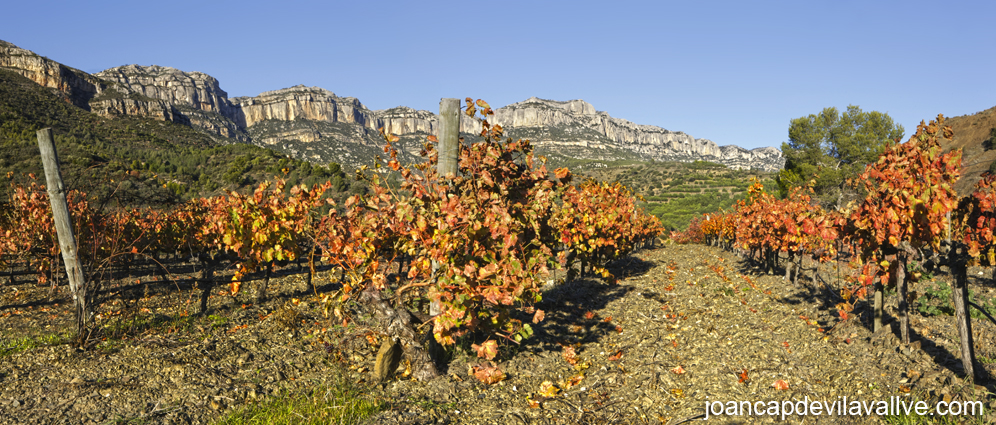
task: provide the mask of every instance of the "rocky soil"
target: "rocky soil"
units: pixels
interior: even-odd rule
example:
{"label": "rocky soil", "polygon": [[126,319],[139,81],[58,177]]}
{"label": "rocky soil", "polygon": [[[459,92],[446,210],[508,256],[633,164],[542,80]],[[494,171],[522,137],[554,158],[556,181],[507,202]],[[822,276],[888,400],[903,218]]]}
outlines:
{"label": "rocky soil", "polygon": [[[383,338],[362,311],[344,307],[351,320],[345,327],[317,298],[294,267],[288,268],[271,285],[268,302],[254,303],[251,295],[209,297],[207,313],[197,314],[200,291],[180,282],[155,282],[151,276],[115,284],[99,316],[106,327],[87,351],[58,342],[71,320],[67,296],[21,279],[0,288],[0,423],[102,424],[107,423],[211,423],[229,410],[330,382],[340,373],[385,401],[388,408],[370,421],[389,424],[676,423],[703,417],[706,401],[777,401],[803,399],[833,402],[844,396],[864,401],[887,400],[892,396],[911,400],[981,400],[986,413],[973,422],[996,423],[993,381],[977,386],[962,380],[953,316],[913,314],[914,344],[900,345],[893,320],[883,333],[871,333],[869,309],[860,306],[852,319],[840,323],[834,305],[839,302],[836,266],[824,264],[817,275],[808,269],[798,285],[790,285],[779,276],[759,274],[729,252],[699,245],[670,245],[660,249],[641,251],[612,265],[620,281],[617,286],[587,279],[549,288],[538,308],[546,310],[546,320],[534,326],[536,334],[519,346],[504,346],[495,362],[507,378],[489,387],[468,374],[481,361],[467,354],[471,341],[450,351],[443,375],[427,384],[410,380],[404,359],[395,377],[384,385],[373,383],[373,358]],[[977,352],[989,373],[996,376],[996,326],[985,320],[974,320]],[[792,417],[792,423],[880,423],[882,418],[875,416]],[[978,299],[993,298],[993,283],[980,277],[971,282]],[[778,421],[770,417],[710,417],[721,422],[746,423]],[[334,291],[332,272],[318,275],[319,293]],[[948,277],[938,272],[938,283]]]}

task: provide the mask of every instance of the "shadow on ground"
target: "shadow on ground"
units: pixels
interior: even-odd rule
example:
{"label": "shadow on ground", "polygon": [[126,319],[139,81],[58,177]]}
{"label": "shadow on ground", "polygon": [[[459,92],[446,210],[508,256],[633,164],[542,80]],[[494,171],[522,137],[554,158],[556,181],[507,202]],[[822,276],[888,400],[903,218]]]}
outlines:
{"label": "shadow on ground", "polygon": [[[587,343],[597,341],[607,334],[616,332],[616,325],[598,316],[586,317],[588,313],[604,309],[608,304],[623,297],[634,289],[627,285],[607,283],[598,277],[588,276],[558,285],[544,292],[543,299],[536,307],[545,311],[545,319],[540,323],[533,326],[535,337],[524,340],[521,347],[536,350],[549,350],[560,351],[560,344]],[[631,255],[612,262],[605,267],[618,279],[628,278],[643,275],[650,271],[656,264]],[[531,317],[524,316],[519,319],[527,322]]]}

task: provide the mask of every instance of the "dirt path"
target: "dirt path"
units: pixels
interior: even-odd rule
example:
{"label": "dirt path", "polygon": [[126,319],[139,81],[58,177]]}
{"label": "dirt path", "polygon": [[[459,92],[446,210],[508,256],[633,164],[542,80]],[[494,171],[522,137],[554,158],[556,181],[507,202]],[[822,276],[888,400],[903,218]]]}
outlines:
{"label": "dirt path", "polygon": [[[671,423],[705,414],[705,401],[783,401],[787,400],[836,401],[844,397],[865,401],[888,400],[890,396],[928,400],[952,397],[985,401],[987,413],[996,405],[983,387],[968,387],[955,374],[953,319],[949,316],[914,319],[914,327],[943,329],[946,321],[948,346],[922,343],[921,348],[901,346],[893,333],[872,334],[859,320],[870,323],[868,316],[838,325],[831,291],[806,280],[794,287],[777,276],[742,274],[740,261],[729,252],[697,245],[678,245],[652,251],[644,251],[615,265],[617,273],[630,275],[616,287],[586,280],[548,292],[541,306],[548,312],[535,337],[521,351],[501,365],[510,378],[489,389],[467,377],[465,365],[452,364],[450,380],[426,387],[410,382],[397,382],[390,390],[402,396],[434,400],[447,406],[452,423]],[[545,380],[567,390],[531,409],[526,395],[536,401]],[[846,416],[823,418],[823,423],[878,423],[878,417]],[[385,415],[397,423],[428,423],[412,411]],[[563,356],[565,346],[574,347],[584,371],[570,365]],[[771,417],[728,417],[715,418],[724,421],[755,423]],[[996,353],[991,340],[979,343],[979,354],[991,357]],[[976,321],[976,334],[992,335],[993,324]],[[789,389],[779,390],[772,385],[783,380]],[[994,423],[996,417],[989,412],[985,422]],[[796,416],[791,422],[817,419]]]}
{"label": "dirt path", "polygon": [[[546,319],[534,327],[536,334],[520,347],[503,349],[498,364],[508,378],[488,387],[467,374],[480,361],[456,351],[443,376],[427,384],[400,378],[369,391],[390,401],[392,408],[376,417],[373,423],[415,424],[590,423],[673,423],[705,414],[706,401],[789,401],[888,400],[892,396],[930,401],[947,399],[982,400],[987,408],[983,422],[994,423],[996,403],[985,387],[969,386],[957,378],[956,337],[951,316],[913,317],[913,327],[921,342],[903,347],[892,333],[871,334],[868,313],[859,309],[857,318],[838,325],[833,274],[827,269],[816,283],[807,278],[794,287],[778,276],[753,274],[730,252],[698,245],[670,245],[662,249],[643,251],[613,265],[621,283],[615,286],[587,279],[552,288],[538,307],[546,310]],[[165,285],[106,306],[108,314],[132,314],[133,327],[141,319],[145,330],[128,340],[110,340],[92,351],[78,352],[65,345],[42,346],[0,357],[0,423],[209,423],[224,412],[288,390],[305,389],[327,380],[332,370],[343,366],[354,383],[371,381],[372,360],[380,339],[365,328],[362,314],[346,329],[332,327],[315,300],[307,296],[301,275],[289,275],[271,285],[271,302],[251,306],[230,297],[212,297],[210,315],[196,317],[182,314],[198,291],[177,291]],[[0,287],[6,297],[0,305],[0,330],[4,344],[27,335],[42,335],[64,323],[66,300],[48,300],[29,284]],[[979,356],[996,359],[992,323],[974,321]],[[794,417],[792,423],[879,423],[878,416]],[[722,416],[714,420],[740,423],[776,420],[770,417]],[[12,308],[8,294],[17,288],[19,308]],[[788,389],[775,389],[775,382],[784,382]]]}

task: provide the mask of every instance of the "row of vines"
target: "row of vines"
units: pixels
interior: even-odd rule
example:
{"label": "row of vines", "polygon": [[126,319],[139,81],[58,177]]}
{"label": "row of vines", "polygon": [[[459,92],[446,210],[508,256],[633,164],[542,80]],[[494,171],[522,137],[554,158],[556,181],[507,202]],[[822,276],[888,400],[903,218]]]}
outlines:
{"label": "row of vines", "polygon": [[[435,168],[439,157],[431,135],[422,152],[425,162],[405,167],[397,159],[396,136],[386,135],[385,157],[371,170],[361,170],[357,176],[368,180],[370,192],[350,197],[339,205],[325,195],[331,184],[286,188],[281,180],[262,184],[250,194],[231,193],[209,198],[194,199],[170,209],[112,209],[93,205],[85,192],[71,191],[68,197],[77,244],[88,266],[87,284],[97,288],[106,277],[100,273],[143,256],[154,261],[162,254],[185,253],[232,271],[229,293],[238,294],[249,274],[263,270],[268,281],[274,262],[307,259],[313,272],[317,260],[341,269],[341,289],[327,299],[362,301],[375,309],[391,337],[401,341],[414,360],[424,356],[429,343],[453,344],[457,338],[474,331],[488,336],[486,342],[475,347],[481,357],[494,357],[498,340],[518,341],[532,333],[529,324],[542,320],[544,312],[534,307],[541,297],[540,287],[557,279],[559,270],[569,279],[578,272],[596,273],[612,281],[605,263],[655,239],[663,230],[658,220],[639,209],[633,196],[625,187],[588,180],[573,185],[568,169],[547,170],[543,160],[535,158],[529,141],[502,140],[503,129],[486,121],[494,113],[486,103],[468,98],[465,113],[473,118],[480,114],[483,141],[459,149],[459,176],[440,178]],[[0,269],[28,263],[42,282],[57,275],[60,250],[45,189],[31,179],[27,184],[11,183],[7,205],[0,217]],[[421,298],[437,309],[431,317],[434,338],[420,340],[411,330],[424,312],[407,310],[404,296]],[[92,324],[92,311],[77,311],[81,336]],[[436,373],[431,361],[417,364],[416,377],[425,379]],[[531,316],[527,321],[514,309]]]}
{"label": "row of vines", "polygon": [[882,327],[883,287],[893,285],[897,288],[899,320],[902,342],[910,343],[908,284],[917,278],[916,274],[906,272],[911,261],[949,266],[955,279],[953,295],[960,333],[962,357],[967,375],[981,378],[983,371],[975,362],[970,317],[965,312],[968,302],[966,268],[981,262],[993,265],[996,252],[993,234],[996,229],[996,175],[984,174],[971,195],[959,199],[953,187],[960,175],[961,150],[944,153],[939,140],[953,138],[952,130],[944,125],[944,117],[921,125],[907,143],[890,144],[876,162],[868,165],[862,174],[849,183],[866,193],[864,199],[838,211],[826,211],[813,201],[811,188],[795,188],[785,199],[777,199],[756,182],[749,188],[747,199],[740,201],[732,211],[710,214],[697,218],[686,232],[671,234],[676,241],[706,243],[738,250],[750,261],[769,272],[780,266],[784,267],[786,279],[797,279],[805,258],[821,263],[830,260],[849,261],[855,271],[852,281],[842,289],[837,307],[839,318],[848,321],[857,302],[874,296],[874,331]]}

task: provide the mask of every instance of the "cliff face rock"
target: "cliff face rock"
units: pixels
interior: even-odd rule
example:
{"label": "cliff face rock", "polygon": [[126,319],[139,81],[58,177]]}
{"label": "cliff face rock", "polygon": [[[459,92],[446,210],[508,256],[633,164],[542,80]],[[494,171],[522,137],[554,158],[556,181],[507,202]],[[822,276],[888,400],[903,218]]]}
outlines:
{"label": "cliff face rock", "polygon": [[102,81],[82,71],[66,66],[4,41],[0,40],[0,67],[16,72],[30,79],[41,86],[56,89],[64,93],[73,104],[84,109],[90,110],[88,101],[103,90]]}
{"label": "cliff face rock", "polygon": [[[279,149],[310,160],[324,161],[335,160],[348,165],[368,164],[371,156],[382,153],[383,141],[377,129],[401,136],[398,146],[410,157],[418,152],[425,135],[436,134],[437,117],[434,113],[401,106],[391,109],[372,111],[355,98],[338,96],[323,88],[299,86],[263,93],[254,97],[229,98],[216,79],[204,73],[181,71],[171,67],[129,65],[109,69],[93,75],[65,66],[0,40],[0,67],[13,70],[44,86],[60,90],[76,105],[102,115],[139,116],[185,124],[225,138],[221,141],[249,142]],[[734,146],[718,146],[715,142],[654,126],[637,124],[613,117],[582,100],[556,101],[533,98],[496,109],[492,124],[501,124],[508,137],[532,139],[539,153],[600,160],[629,159],[669,161],[708,160],[736,168],[781,169],[784,163],[781,152],[774,148],[748,150]],[[461,132],[473,134],[480,133],[480,123],[461,114]]]}
{"label": "cliff face rock", "polygon": [[[300,85],[290,88],[266,92],[254,97],[235,97],[231,101],[241,109],[247,128],[268,120],[285,121],[310,121],[353,124],[375,131],[383,127],[386,132],[398,135],[420,134],[435,134],[437,118],[432,112],[414,109],[402,106],[390,109],[371,111],[357,99],[352,97],[338,97],[333,92],[317,87],[307,87]],[[466,120],[468,128],[472,127],[473,120]]]}
{"label": "cliff face rock", "polygon": [[357,166],[368,163],[378,151],[374,148],[382,145],[382,140],[375,131],[370,131],[376,124],[375,114],[353,97],[338,97],[332,92],[321,88],[300,86],[262,93],[258,96],[233,98],[232,102],[240,109],[248,133],[253,143],[279,150],[299,158],[321,162],[333,161],[344,164]]}
{"label": "cliff face rock", "polygon": [[[612,117],[605,112],[596,111],[592,105],[582,100],[575,100],[564,102],[542,100],[534,97],[525,101],[509,105],[496,111],[495,122],[507,128],[542,127],[580,128],[588,130],[590,145],[609,145],[631,151],[657,159],[663,159],[667,154],[676,153],[709,156],[720,156],[719,147],[713,142],[705,139],[695,139],[691,136],[682,132],[674,132],[655,126],[635,124],[629,121]],[[553,139],[545,142],[557,143]]]}
{"label": "cliff face rock", "polygon": [[104,114],[121,114],[125,107],[130,106],[126,115],[140,115],[156,118],[165,117],[171,121],[201,128],[218,135],[240,141],[249,141],[245,131],[245,121],[239,108],[231,103],[225,91],[221,89],[217,79],[199,72],[184,72],[171,67],[127,65],[106,70],[94,75],[107,82],[107,90],[91,102],[96,112]]}
{"label": "cliff face rock", "polygon": [[582,124],[591,127],[601,125],[601,121],[592,105],[582,100],[574,100],[565,102],[544,100],[533,97],[522,102],[515,103],[495,110],[495,121],[504,126],[517,127],[558,126]]}
{"label": "cliff face rock", "polygon": [[533,129],[534,141],[540,144],[584,147],[589,148],[632,152],[644,159],[685,161],[699,159],[717,162],[735,168],[757,168],[767,170],[777,170],[783,167],[784,159],[776,148],[761,148],[749,151],[735,146],[719,146],[709,139],[696,139],[686,133],[670,131],[660,127],[636,124],[629,121],[612,117],[604,112],[596,111],[592,105],[582,100],[560,101],[533,98],[497,109],[494,121],[513,133],[520,133],[527,129]]}
{"label": "cliff face rock", "polygon": [[746,169],[755,168],[770,171],[776,171],[784,168],[785,159],[780,150],[772,147],[765,147],[748,150],[738,146],[732,145],[720,146],[722,163],[732,168]]}
{"label": "cliff face rock", "polygon": [[105,116],[123,115],[130,116],[141,116],[163,121],[169,121],[174,122],[177,118],[172,108],[163,101],[159,101],[152,99],[137,99],[129,97],[120,96],[120,97],[115,96],[91,101],[90,106],[92,112]]}
{"label": "cliff face rock", "polygon": [[[734,146],[719,146],[709,139],[697,139],[683,132],[670,131],[657,126],[641,125],[613,117],[582,100],[560,101],[532,98],[497,109],[491,123],[502,125],[508,136],[528,138],[546,153],[560,153],[565,156],[606,160],[632,158],[666,161],[671,160],[683,161],[706,160],[721,163],[734,168],[756,168],[770,171],[782,169],[784,161],[779,150],[772,148],[748,150]],[[340,124],[350,124],[367,130],[362,132],[351,131],[351,137],[362,136],[354,141],[370,147],[382,143],[377,130],[383,127],[386,132],[402,136],[435,134],[438,117],[431,112],[402,106],[390,109],[371,111],[354,98],[341,98],[329,91],[315,87],[296,87],[263,93],[255,97],[240,97],[232,100],[241,108],[248,128],[260,127],[250,132],[257,143],[279,145],[282,139],[308,143],[335,141],[342,144],[348,131]],[[479,122],[461,115],[461,132],[476,134],[481,131]]]}
{"label": "cliff face rock", "polygon": [[[402,106],[390,109],[371,111],[356,98],[336,96],[333,92],[321,88],[300,86],[266,92],[254,97],[235,97],[231,101],[241,109],[250,135],[254,143],[285,151],[302,158],[328,160],[355,166],[368,164],[373,155],[382,155],[384,141],[379,132],[382,127],[385,132],[401,136],[404,140],[395,144],[407,158],[413,159],[421,148],[424,136],[436,133],[437,118],[435,114]],[[467,117],[463,122],[465,129],[472,129],[477,123]]]}
{"label": "cliff face rock", "polygon": [[437,130],[437,116],[429,111],[417,110],[403,106],[391,109],[374,111],[374,119],[371,128],[375,130],[384,128],[385,133],[400,135],[405,135],[421,133],[426,134],[435,134]]}
{"label": "cliff face rock", "polygon": [[367,127],[371,122],[371,112],[354,97],[338,97],[332,92],[321,88],[300,86],[265,92],[255,97],[240,97],[231,99],[241,111],[245,126],[249,127],[261,121],[270,120],[290,121],[301,120],[350,123]]}
{"label": "cliff face rock", "polygon": [[131,93],[137,93],[149,98],[162,100],[171,105],[184,106],[203,111],[216,112],[233,120],[237,120],[238,116],[237,110],[228,99],[227,93],[221,89],[217,79],[199,72],[184,72],[171,67],[127,65],[98,72],[96,76],[109,82],[116,83],[114,89],[125,89]]}

